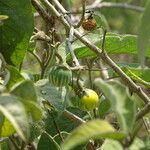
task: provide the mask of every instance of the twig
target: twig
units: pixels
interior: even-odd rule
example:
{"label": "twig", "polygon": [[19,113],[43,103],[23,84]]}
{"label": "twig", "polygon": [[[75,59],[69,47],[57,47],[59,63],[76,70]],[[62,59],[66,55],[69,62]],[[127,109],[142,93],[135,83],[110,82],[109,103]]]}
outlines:
{"label": "twig", "polygon": [[19,146],[17,144],[12,136],[9,137],[9,138],[13,145],[16,150],[20,150]]}
{"label": "twig", "polygon": [[63,112],[63,115],[70,120],[74,121],[73,122],[81,124],[87,122],[85,121],[79,117],[72,113],[66,110]]}
{"label": "twig", "polygon": [[66,50],[67,48],[70,53],[72,57],[73,62],[75,65],[76,66],[80,66],[80,64],[74,53],[73,49],[72,49],[71,45],[73,38],[74,32],[74,28],[73,25],[70,29],[69,36],[70,37],[66,39]]}
{"label": "twig", "polygon": [[93,10],[104,8],[116,8],[123,9],[121,8],[125,9],[128,9],[139,12],[143,12],[144,10],[144,8],[142,7],[129,4],[125,3],[121,3],[109,2],[102,2],[98,4],[96,2],[96,6],[95,4],[90,5],[86,7],[87,11],[89,9],[95,9]]}
{"label": "twig", "polygon": [[[74,28],[74,35],[83,43],[94,52],[96,53],[99,58],[100,58],[107,64],[119,75],[126,85],[128,85],[128,86],[132,92],[135,92],[145,103],[149,103],[150,101],[149,97],[144,92],[140,87],[141,86],[136,85],[131,78],[124,73],[120,68],[120,67],[115,64],[107,54],[106,52],[104,53],[102,53],[102,50],[93,44],[88,40],[84,37],[81,38],[82,35],[76,30]],[[60,16],[63,16],[55,9],[53,5],[48,2],[48,0],[42,0],[50,11],[51,11],[55,14],[65,27],[69,29],[70,27],[69,23],[68,22],[67,20],[70,19],[68,16],[66,21],[66,19]],[[52,0],[62,13],[66,13],[66,11],[62,6],[57,0]]]}
{"label": "twig", "polygon": [[41,69],[42,69],[42,65],[43,67],[42,62],[39,56],[33,52],[31,51],[27,51],[34,56],[40,65]]}
{"label": "twig", "polygon": [[86,0],[82,0],[82,13],[81,18],[77,25],[74,26],[74,28],[79,28],[81,26],[84,19],[85,11]]}
{"label": "twig", "polygon": [[150,112],[150,102],[147,104],[146,104],[144,108],[140,111],[138,113],[136,117],[136,120],[138,120],[142,118],[148,113]]}
{"label": "twig", "polygon": [[31,0],[32,4],[36,10],[37,10],[40,15],[45,21],[46,22],[51,22],[51,18],[47,13],[46,11],[39,2],[38,0]]}
{"label": "twig", "polygon": [[105,43],[107,30],[105,29],[103,34],[102,47],[102,48],[103,53],[105,49]]}

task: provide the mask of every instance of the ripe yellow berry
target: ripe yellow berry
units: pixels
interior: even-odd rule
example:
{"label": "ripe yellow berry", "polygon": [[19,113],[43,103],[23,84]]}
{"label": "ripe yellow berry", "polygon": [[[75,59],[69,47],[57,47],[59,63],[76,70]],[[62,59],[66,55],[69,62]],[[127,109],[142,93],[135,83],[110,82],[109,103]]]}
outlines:
{"label": "ripe yellow berry", "polygon": [[86,111],[90,111],[94,109],[98,106],[99,102],[99,98],[96,92],[91,89],[84,89],[83,94],[83,95],[79,101],[79,106],[81,109]]}

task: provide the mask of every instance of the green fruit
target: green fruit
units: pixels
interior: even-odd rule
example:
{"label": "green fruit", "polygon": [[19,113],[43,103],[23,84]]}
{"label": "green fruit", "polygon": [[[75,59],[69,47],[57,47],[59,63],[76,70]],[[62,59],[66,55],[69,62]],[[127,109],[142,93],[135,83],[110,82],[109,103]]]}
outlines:
{"label": "green fruit", "polygon": [[98,108],[99,102],[99,98],[96,92],[91,89],[84,89],[83,91],[83,95],[81,97],[79,101],[79,106],[82,110],[86,111],[90,111],[96,108],[97,106]]}
{"label": "green fruit", "polygon": [[61,87],[68,85],[68,84],[71,80],[72,76],[72,73],[70,69],[65,65],[61,65],[57,66],[54,66],[50,69],[49,74],[49,79],[50,83],[51,83],[56,86]]}

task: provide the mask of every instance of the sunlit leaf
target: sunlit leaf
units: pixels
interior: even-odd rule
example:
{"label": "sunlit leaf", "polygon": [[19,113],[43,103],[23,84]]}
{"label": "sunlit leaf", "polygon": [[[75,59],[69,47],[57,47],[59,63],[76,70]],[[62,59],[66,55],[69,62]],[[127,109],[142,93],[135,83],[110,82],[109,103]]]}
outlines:
{"label": "sunlit leaf", "polygon": [[[13,126],[13,127],[16,131],[21,138],[25,141],[28,136],[28,123],[24,107],[22,103],[20,102],[21,100],[17,97],[10,95],[4,95],[0,96],[0,112],[6,117],[6,121],[5,119],[1,128],[1,137],[5,136],[10,134],[10,135],[14,133],[14,130],[10,130],[12,128],[11,125]],[[9,129],[9,133],[8,132]]]}
{"label": "sunlit leaf", "polygon": [[91,139],[95,139],[106,138],[118,139],[119,140],[124,138],[126,136],[122,133],[118,133],[108,122],[101,120],[94,120],[90,121],[81,125],[74,130],[66,139],[63,143],[61,147],[64,150],[69,150],[76,146],[86,142]]}
{"label": "sunlit leaf", "polygon": [[117,141],[108,139],[106,140],[105,141],[102,146],[101,149],[102,150],[123,150],[123,149],[122,145]]}

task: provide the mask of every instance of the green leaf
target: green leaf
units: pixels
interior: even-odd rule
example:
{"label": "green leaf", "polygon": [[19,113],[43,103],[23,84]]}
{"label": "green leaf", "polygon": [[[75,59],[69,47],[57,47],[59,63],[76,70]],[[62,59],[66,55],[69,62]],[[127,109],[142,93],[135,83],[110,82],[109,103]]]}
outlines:
{"label": "green leaf", "polygon": [[[45,124],[46,128],[45,129],[50,135],[54,136],[58,133],[57,132],[56,130],[50,130],[53,129],[55,128],[53,120],[55,119],[56,123],[59,124],[59,128],[62,133],[64,131],[69,133],[79,125],[79,122],[71,120],[68,116],[63,113],[60,113],[59,115],[54,118],[52,116],[48,115],[48,116],[45,120]],[[83,118],[85,115],[86,114],[78,109],[76,109],[70,108],[72,109],[68,109],[68,111],[78,116],[78,117]]]}
{"label": "green leaf", "polygon": [[36,82],[35,86],[37,87],[37,91],[38,99],[41,101],[48,101],[52,106],[56,108],[56,110],[61,111],[63,110],[63,101],[61,95],[61,90],[60,92],[57,88],[50,84],[50,82],[46,79],[42,79],[44,80],[38,80],[40,81]]}
{"label": "green leaf", "polygon": [[100,79],[96,79],[94,83],[104,94],[106,98],[110,100],[111,104],[111,106],[112,110],[116,113],[118,121],[120,125],[122,130],[126,132],[130,132],[133,128],[133,127],[135,121],[136,109],[134,101],[129,98],[131,97],[128,96],[126,87],[124,86],[120,83],[116,81],[112,81],[106,82]]}
{"label": "green leaf", "polygon": [[117,141],[109,139],[105,140],[105,141],[102,146],[101,149],[102,150],[123,150],[123,148],[121,144]]}
{"label": "green leaf", "polygon": [[31,101],[35,102],[37,101],[37,97],[36,92],[34,87],[34,83],[33,85],[32,81],[28,80],[25,80],[13,86],[10,92],[12,94],[22,98],[24,101]]}
{"label": "green leaf", "polygon": [[[61,139],[59,134],[58,133],[53,137],[55,141],[59,144],[61,144],[62,143],[62,139]],[[63,132],[62,130],[61,135],[63,138],[64,140],[69,134],[69,133],[64,131]]]}
{"label": "green leaf", "polygon": [[[10,95],[1,95],[0,98],[0,111],[6,118],[4,122],[3,123],[1,130],[1,137],[10,135],[14,133],[14,130],[9,130],[12,128],[11,125],[12,125],[13,127],[16,131],[21,138],[25,141],[28,136],[28,126],[27,119],[23,104],[19,101],[21,101],[18,97]],[[11,124],[10,126],[10,122]]]}
{"label": "green leaf", "polygon": [[42,109],[34,102],[30,101],[24,101],[24,106],[25,104],[26,111],[29,116],[29,113],[34,121],[38,121],[41,120],[42,116],[43,117]]}
{"label": "green leaf", "polygon": [[[129,148],[129,150],[148,150],[146,147],[145,143],[141,140],[139,138],[135,138],[132,144]],[[149,146],[149,148],[150,148],[150,147]]]}
{"label": "green leaf", "polygon": [[3,26],[1,26],[0,41],[0,51],[3,55],[8,64],[12,64],[18,67],[23,60],[23,59],[28,48],[30,36],[32,35],[33,29],[33,16],[31,2],[30,0],[12,0],[14,1],[6,0],[0,0],[0,14],[4,14],[10,17],[5,21]]}
{"label": "green leaf", "polygon": [[[107,33],[105,43],[105,50],[106,50],[108,54],[129,54],[136,55],[138,54],[137,47],[137,36],[133,35],[129,35],[127,34],[123,35],[119,35],[110,33]],[[88,58],[95,57],[96,57],[96,54],[82,43],[81,42],[77,40],[78,41],[73,42],[72,47],[73,48],[75,53],[78,58],[83,58],[90,57]],[[101,48],[103,37],[104,36],[97,34],[93,34],[91,33],[85,36],[85,37],[91,41],[93,43],[100,48]],[[147,51],[146,56],[149,57],[150,57],[150,48],[148,48]],[[68,52],[67,59],[67,61],[71,61],[71,56]],[[61,44],[59,48],[63,50],[64,50],[64,44]],[[150,43],[149,44],[150,46]]]}
{"label": "green leaf", "polygon": [[5,20],[9,18],[7,15],[0,15],[0,21]]}
{"label": "green leaf", "polygon": [[142,17],[140,26],[139,30],[138,43],[139,55],[141,62],[142,66],[144,63],[145,51],[146,51],[149,45],[150,33],[150,22],[149,18],[150,14],[150,1],[147,1],[147,4],[145,8],[144,13]]}
{"label": "green leaf", "polygon": [[40,138],[37,148],[37,150],[49,150],[47,149],[54,150],[60,150],[60,148],[58,144],[56,142],[50,135],[45,132],[43,132]]}
{"label": "green leaf", "polygon": [[20,73],[15,67],[7,65],[9,66],[7,66],[8,72],[6,76],[5,83],[4,83],[9,90],[14,84],[15,84],[25,79],[23,77]]}
{"label": "green leaf", "polygon": [[98,110],[100,117],[104,117],[107,113],[110,108],[111,108],[111,104],[109,100],[106,99],[101,102],[100,103],[98,109]]}
{"label": "green leaf", "polygon": [[120,68],[131,78],[135,81],[144,85],[148,88],[150,88],[150,78],[149,80],[150,73],[150,69],[146,68],[145,69],[143,68],[144,69],[136,68],[124,67]]}
{"label": "green leaf", "polygon": [[102,120],[94,120],[90,121],[81,125],[78,127],[69,135],[61,146],[62,149],[65,150],[69,150],[76,146],[86,142],[91,139],[95,139],[106,138],[118,139],[119,140],[124,138],[126,136],[122,133],[120,133],[116,132],[114,128],[107,122]]}

